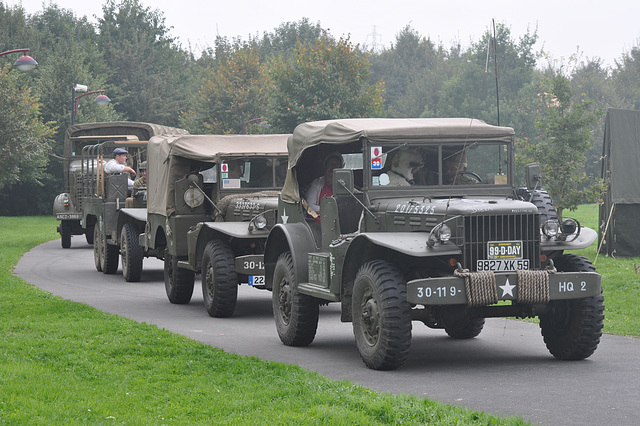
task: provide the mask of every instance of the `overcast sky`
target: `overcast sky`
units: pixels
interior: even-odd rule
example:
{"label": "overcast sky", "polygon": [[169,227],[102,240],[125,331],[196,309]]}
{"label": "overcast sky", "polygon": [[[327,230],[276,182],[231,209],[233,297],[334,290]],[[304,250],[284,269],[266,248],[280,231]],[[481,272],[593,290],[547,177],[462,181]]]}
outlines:
{"label": "overcast sky", "polygon": [[[335,37],[350,35],[351,43],[369,46],[389,47],[396,35],[407,25],[411,25],[418,33],[447,48],[459,41],[465,48],[491,27],[492,19],[508,26],[516,40],[530,30],[538,29],[539,41],[535,48],[543,48],[556,60],[565,59],[579,51],[586,58],[601,57],[609,67],[626,52],[640,44],[640,0],[583,1],[555,0],[448,0],[366,0],[314,0],[140,0],[143,5],[158,9],[164,13],[166,26],[173,27],[171,35],[178,38],[181,45],[197,54],[204,48],[213,47],[216,35],[246,38],[270,32],[284,22],[296,22],[305,17],[327,29]],[[103,0],[1,0],[8,6],[21,4],[30,15],[41,10],[43,3],[53,3],[65,9],[70,9],[78,16],[86,16],[95,23],[94,15],[101,16]]]}

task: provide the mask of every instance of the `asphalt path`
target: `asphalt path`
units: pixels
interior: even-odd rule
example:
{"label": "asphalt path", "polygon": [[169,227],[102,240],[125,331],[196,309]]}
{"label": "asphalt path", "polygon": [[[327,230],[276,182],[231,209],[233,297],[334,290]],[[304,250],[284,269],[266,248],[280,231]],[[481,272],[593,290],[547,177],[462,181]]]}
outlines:
{"label": "asphalt path", "polygon": [[369,370],[360,360],[349,323],[340,323],[338,304],[321,307],[318,331],[314,342],[306,348],[286,347],[279,341],[272,316],[270,292],[241,286],[236,311],[231,319],[210,318],[205,312],[198,277],[191,304],[174,306],[168,302],[164,289],[162,263],[155,259],[145,259],[142,282],[126,283],[121,274],[107,275],[95,271],[92,248],[80,237],[73,237],[71,249],[62,249],[58,240],[39,245],[25,255],[16,267],[16,275],[55,295],[92,306],[100,310],[157,326],[229,352],[297,365],[336,380],[348,380],[372,390],[397,394],[409,394],[502,416],[516,415],[534,423],[554,425],[636,425],[640,409],[640,339],[605,334],[595,354],[583,361],[557,361],[548,353],[536,324],[504,319],[488,319],[483,332],[475,339],[461,341],[448,338],[443,331],[430,329],[414,321],[412,345],[406,364],[398,370],[385,372]]}

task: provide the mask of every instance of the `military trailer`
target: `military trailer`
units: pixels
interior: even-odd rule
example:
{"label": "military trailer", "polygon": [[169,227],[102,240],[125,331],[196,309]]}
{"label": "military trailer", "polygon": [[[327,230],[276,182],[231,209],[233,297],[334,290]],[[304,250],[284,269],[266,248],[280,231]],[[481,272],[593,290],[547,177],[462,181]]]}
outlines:
{"label": "military trailer", "polygon": [[[452,338],[465,339],[479,335],[487,317],[539,317],[542,336],[550,353],[558,359],[586,359],[596,350],[602,331],[604,310],[600,276],[586,258],[563,251],[586,248],[596,239],[596,233],[570,218],[559,219],[541,203],[541,210],[531,201],[540,190],[540,165],[528,165],[528,201],[518,197],[514,183],[514,132],[512,128],[492,126],[476,119],[454,118],[446,119],[346,119],[299,124],[288,144],[289,172],[280,197],[278,223],[268,236],[264,257],[267,287],[271,289],[274,317],[278,334],[284,345],[303,346],[311,344],[316,334],[320,304],[340,302],[342,322],[352,322],[356,344],[364,364],[373,369],[385,370],[399,368],[408,356],[414,320],[431,328],[442,329]],[[342,154],[344,167],[333,171],[333,196],[322,197],[318,221],[307,214],[304,188],[322,173],[317,164],[334,150]]]}
{"label": "military trailer", "polygon": [[83,147],[109,141],[146,141],[153,135],[166,133],[179,134],[187,134],[185,130],[150,123],[134,122],[99,122],[93,123],[78,124],[68,128],[65,134],[63,153],[64,192],[58,195],[54,200],[53,211],[60,223],[57,229],[61,236],[61,244],[63,248],[70,248],[72,235],[85,235],[88,243],[93,245],[94,227],[93,216],[89,217],[90,223],[83,222],[83,210],[82,199],[84,195],[83,180],[81,173],[81,155]]}
{"label": "military trailer", "polygon": [[165,293],[171,303],[180,304],[189,303],[193,294],[195,275],[202,272],[202,289],[206,309],[210,316],[225,317],[232,315],[236,305],[238,284],[246,283],[256,288],[265,288],[263,258],[264,245],[270,228],[276,223],[277,196],[286,176],[287,164],[286,143],[289,135],[193,135],[153,137],[149,143],[148,179],[148,224],[141,243],[146,251],[153,250],[164,262]]}

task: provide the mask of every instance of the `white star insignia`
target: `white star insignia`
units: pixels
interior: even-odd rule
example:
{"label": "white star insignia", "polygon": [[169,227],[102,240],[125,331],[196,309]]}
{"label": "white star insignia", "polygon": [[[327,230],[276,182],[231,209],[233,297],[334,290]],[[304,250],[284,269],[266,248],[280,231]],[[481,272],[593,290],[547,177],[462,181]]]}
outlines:
{"label": "white star insignia", "polygon": [[507,294],[511,296],[512,297],[514,297],[512,290],[516,287],[515,285],[511,285],[509,282],[509,280],[507,277],[505,284],[501,286],[497,286],[502,289],[503,292],[502,297],[504,298]]}

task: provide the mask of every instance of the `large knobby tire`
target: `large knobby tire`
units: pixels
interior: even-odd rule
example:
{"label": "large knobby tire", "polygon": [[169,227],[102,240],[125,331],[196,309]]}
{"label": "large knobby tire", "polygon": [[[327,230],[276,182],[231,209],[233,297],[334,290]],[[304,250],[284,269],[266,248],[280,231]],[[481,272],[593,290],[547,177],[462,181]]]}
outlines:
{"label": "large knobby tire", "polygon": [[357,347],[364,363],[370,368],[376,370],[388,370],[395,369],[404,364],[408,355],[411,341],[411,307],[407,301],[406,282],[399,270],[387,262],[379,259],[365,264],[359,269],[355,279],[352,298],[353,328]]}
{"label": "large knobby tire", "polygon": [[62,220],[60,230],[61,240],[61,244],[62,248],[71,248],[72,227],[72,223],[70,221]]}
{"label": "large knobby tire", "polygon": [[86,241],[89,245],[93,245],[94,243],[94,226],[90,226],[92,227],[87,227],[85,230],[85,237]]}
{"label": "large knobby tire", "polygon": [[238,278],[235,269],[235,257],[233,251],[227,242],[219,240],[213,240],[208,242],[203,253],[201,274],[203,298],[206,310],[211,317],[228,317],[232,316],[236,305],[238,289]]}
{"label": "large knobby tire", "polygon": [[290,346],[307,346],[314,340],[317,328],[319,315],[319,304],[318,300],[310,296],[302,294],[297,291],[297,285],[292,256],[290,252],[285,252],[279,256],[275,267],[273,279],[272,304],[274,317],[278,335],[284,344]]}
{"label": "large knobby tire", "polygon": [[[539,316],[541,332],[548,350],[555,358],[563,360],[582,360],[593,354],[599,343],[602,334],[604,315],[604,300],[602,295],[582,299],[560,300],[550,302],[548,312]],[[564,254],[555,260],[556,270],[563,272],[595,272],[595,268],[587,258],[573,254]]]}
{"label": "large knobby tire", "polygon": [[122,272],[124,277],[127,282],[136,282],[140,281],[142,272],[144,255],[143,248],[139,243],[139,230],[133,223],[126,223],[121,231],[120,244],[120,252],[122,260]]}
{"label": "large knobby tire", "polygon": [[165,291],[170,302],[174,304],[184,304],[189,303],[193,294],[195,275],[194,271],[178,267],[178,259],[169,254],[168,250],[166,248],[164,256],[164,271]]}
{"label": "large knobby tire", "polygon": [[547,191],[541,190],[535,190],[532,197],[531,191],[524,188],[517,189],[517,194],[526,201],[529,201],[536,206],[540,215],[540,222],[541,224],[551,219],[558,219],[557,213],[553,204],[553,201]]}
{"label": "large knobby tire", "polygon": [[485,323],[485,318],[469,318],[467,306],[449,306],[447,313],[442,316],[444,320],[443,325],[445,332],[451,337],[455,339],[469,339],[477,337],[481,332]]}
{"label": "large knobby tire", "polygon": [[103,250],[104,255],[102,258],[102,263],[101,268],[103,273],[108,274],[116,274],[118,267],[120,254],[119,251],[119,247],[115,245],[108,244],[104,235],[102,236]]}
{"label": "large knobby tire", "polygon": [[94,227],[93,235],[94,246],[93,244],[94,259],[95,267],[98,272],[102,272],[102,266],[103,262],[102,259],[104,255],[104,248],[103,250],[104,243],[97,223]]}

